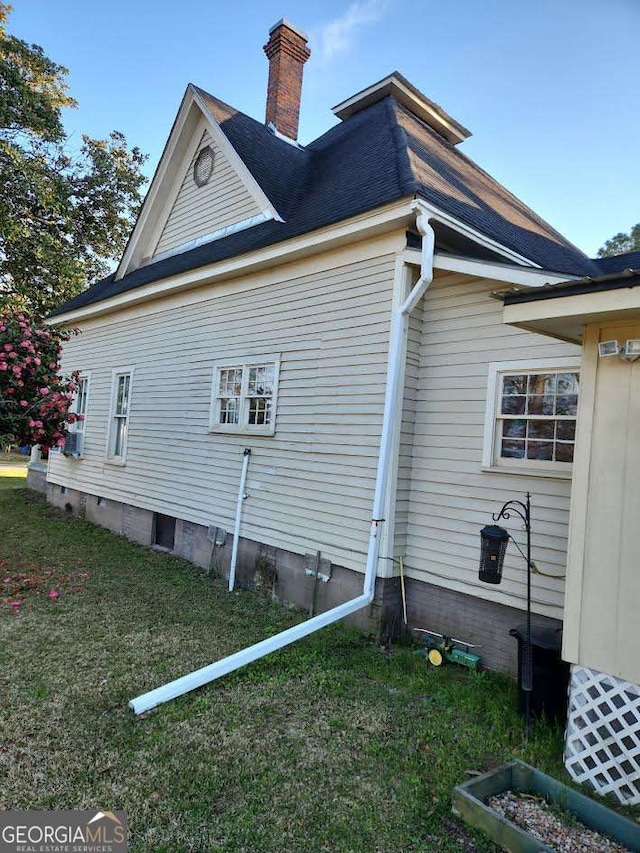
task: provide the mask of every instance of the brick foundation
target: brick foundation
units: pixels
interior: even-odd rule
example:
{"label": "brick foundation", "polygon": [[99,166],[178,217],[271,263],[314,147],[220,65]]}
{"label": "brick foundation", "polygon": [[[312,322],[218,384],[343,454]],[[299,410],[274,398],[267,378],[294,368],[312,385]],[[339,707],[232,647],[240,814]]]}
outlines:
{"label": "brick foundation", "polygon": [[[415,627],[421,627],[482,646],[476,650],[486,668],[517,676],[517,641],[509,636],[509,630],[526,621],[525,611],[492,602],[443,587],[408,579],[406,583],[408,616],[409,623]],[[532,618],[532,627],[561,628],[561,621],[534,614]]]}
{"label": "brick foundation", "polygon": [[[409,624],[465,640],[483,646],[478,650],[484,666],[515,676],[517,671],[517,642],[509,636],[509,630],[525,620],[523,611],[444,588],[407,578],[406,585]],[[261,587],[283,604],[309,611],[313,600],[315,578],[305,572],[305,556],[242,538],[239,543],[236,579],[237,587]],[[154,512],[49,483],[46,495],[52,504],[142,544],[152,545]],[[209,541],[210,528],[178,518],[176,522],[174,553],[222,577],[227,578],[231,562],[232,536],[226,532],[223,545]],[[374,602],[368,607],[344,620],[383,642],[398,636],[402,631],[400,583],[398,578],[377,578]],[[362,593],[363,574],[331,564],[329,582],[317,581],[315,613],[323,612]],[[535,615],[534,625],[557,628],[561,622]]]}

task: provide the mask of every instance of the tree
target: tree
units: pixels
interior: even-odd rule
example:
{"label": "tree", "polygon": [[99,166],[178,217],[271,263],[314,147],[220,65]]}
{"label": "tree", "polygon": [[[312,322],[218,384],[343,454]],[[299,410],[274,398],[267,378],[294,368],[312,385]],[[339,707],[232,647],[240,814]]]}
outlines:
{"label": "tree", "polygon": [[0,317],[0,444],[16,443],[20,445],[37,443],[46,449],[64,444],[67,424],[73,424],[80,416],[70,412],[76,389],[77,373],[65,378],[58,374],[59,355],[62,343],[70,338],[73,332],[55,328],[44,329],[34,325],[24,313],[3,313]]}
{"label": "tree", "polygon": [[640,251],[640,222],[633,226],[628,234],[621,232],[615,235],[604,243],[598,252],[598,257],[608,257],[634,251]]}
{"label": "tree", "polygon": [[29,44],[7,33],[6,23],[11,7],[0,1],[0,308],[10,304],[41,316],[80,291],[91,281],[108,273],[110,263],[121,255],[142,197],[141,192],[145,179],[140,170],[146,158],[136,147],[130,149],[123,134],[113,131],[105,141],[83,136],[80,151],[73,152],[62,122],[62,109],[76,107],[66,82],[67,69],[48,58],[40,47]]}

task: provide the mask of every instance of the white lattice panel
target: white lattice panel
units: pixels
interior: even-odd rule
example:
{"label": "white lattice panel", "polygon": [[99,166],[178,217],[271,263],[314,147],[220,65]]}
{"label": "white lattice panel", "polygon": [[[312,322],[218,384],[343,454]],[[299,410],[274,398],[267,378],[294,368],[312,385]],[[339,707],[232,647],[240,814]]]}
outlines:
{"label": "white lattice panel", "polygon": [[569,696],[569,710],[565,743],[565,765],[572,778],[578,782],[589,784],[601,794],[614,794],[620,802],[627,804],[640,804],[640,687],[597,671],[574,665],[571,669]]}

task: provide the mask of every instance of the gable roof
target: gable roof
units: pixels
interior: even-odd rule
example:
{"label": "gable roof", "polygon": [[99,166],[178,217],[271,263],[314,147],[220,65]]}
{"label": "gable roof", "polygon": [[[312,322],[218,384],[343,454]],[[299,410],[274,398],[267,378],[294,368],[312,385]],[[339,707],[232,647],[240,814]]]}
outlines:
{"label": "gable roof", "polygon": [[290,239],[406,197],[420,197],[456,219],[548,270],[574,275],[598,275],[598,269],[591,260],[450,143],[392,97],[386,97],[353,114],[303,149],[278,138],[264,125],[196,87],[191,87],[272,205],[277,209],[284,221],[271,220],[136,269],[117,279],[114,274],[95,284],[54,311],[53,316],[89,305],[146,284]]}

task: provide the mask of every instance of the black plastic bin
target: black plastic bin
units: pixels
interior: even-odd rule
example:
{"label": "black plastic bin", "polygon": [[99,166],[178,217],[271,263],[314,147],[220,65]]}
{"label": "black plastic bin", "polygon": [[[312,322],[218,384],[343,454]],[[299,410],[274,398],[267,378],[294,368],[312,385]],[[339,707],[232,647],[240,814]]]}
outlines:
{"label": "black plastic bin", "polygon": [[[557,629],[532,625],[531,630],[533,673],[531,700],[532,716],[543,717],[550,721],[566,722],[567,712],[569,673],[569,665],[561,659],[562,633],[561,629]],[[518,683],[519,687],[518,706],[519,713],[525,715],[525,692],[522,687],[524,649],[526,644],[526,622],[510,630],[509,634],[518,641]]]}

